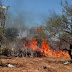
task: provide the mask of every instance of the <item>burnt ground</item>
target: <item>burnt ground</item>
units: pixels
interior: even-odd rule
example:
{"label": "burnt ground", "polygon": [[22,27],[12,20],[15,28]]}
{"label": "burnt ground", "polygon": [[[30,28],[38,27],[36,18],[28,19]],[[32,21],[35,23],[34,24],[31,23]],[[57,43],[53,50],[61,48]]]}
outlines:
{"label": "burnt ground", "polygon": [[[65,63],[63,62],[70,61],[70,58],[47,58],[44,57],[40,58],[1,58],[0,61],[0,65],[1,63],[0,68],[0,72],[72,72],[72,64],[66,65],[62,64]],[[12,64],[16,66],[15,68],[10,68],[6,66],[7,64],[8,63]]]}

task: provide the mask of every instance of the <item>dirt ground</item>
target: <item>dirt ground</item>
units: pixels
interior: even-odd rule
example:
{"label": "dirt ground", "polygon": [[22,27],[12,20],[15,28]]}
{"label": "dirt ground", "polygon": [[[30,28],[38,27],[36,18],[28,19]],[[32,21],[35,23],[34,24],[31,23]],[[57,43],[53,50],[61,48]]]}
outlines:
{"label": "dirt ground", "polygon": [[[2,64],[2,66],[0,66],[0,72],[72,72],[72,64],[66,65],[62,64],[65,63],[63,62],[70,61],[70,58],[48,58],[42,57],[44,58],[1,58],[0,61]],[[15,68],[10,68],[6,66],[8,63],[12,64],[16,66]]]}

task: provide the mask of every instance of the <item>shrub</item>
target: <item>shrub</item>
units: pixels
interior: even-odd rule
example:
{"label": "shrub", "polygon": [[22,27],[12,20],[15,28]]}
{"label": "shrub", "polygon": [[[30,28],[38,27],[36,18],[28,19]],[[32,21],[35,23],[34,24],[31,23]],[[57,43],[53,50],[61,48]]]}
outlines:
{"label": "shrub", "polygon": [[10,56],[11,52],[11,50],[9,48],[5,47],[3,48],[2,49],[2,55],[9,56]]}

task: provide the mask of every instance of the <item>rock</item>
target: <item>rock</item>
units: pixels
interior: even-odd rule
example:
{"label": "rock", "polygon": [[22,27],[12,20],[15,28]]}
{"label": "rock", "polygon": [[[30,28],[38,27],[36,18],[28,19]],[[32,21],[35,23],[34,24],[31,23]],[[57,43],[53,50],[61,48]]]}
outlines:
{"label": "rock", "polygon": [[43,69],[47,69],[47,67],[45,66],[43,66]]}
{"label": "rock", "polygon": [[10,64],[6,65],[11,68],[16,67],[14,65]]}
{"label": "rock", "polygon": [[66,61],[68,62],[63,63],[66,64],[70,64],[70,62]]}

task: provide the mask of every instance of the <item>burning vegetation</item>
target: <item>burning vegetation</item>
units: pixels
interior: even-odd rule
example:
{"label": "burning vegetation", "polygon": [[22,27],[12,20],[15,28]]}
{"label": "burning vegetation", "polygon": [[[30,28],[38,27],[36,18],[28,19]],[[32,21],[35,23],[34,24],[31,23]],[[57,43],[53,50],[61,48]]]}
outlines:
{"label": "burning vegetation", "polygon": [[23,46],[27,46],[27,47],[32,49],[33,50],[40,52],[41,54],[42,55],[46,57],[70,57],[68,53],[69,52],[65,52],[60,50],[54,50],[50,48],[49,44],[47,44],[47,40],[44,40],[41,44],[41,48],[37,46],[37,41],[38,40],[34,39],[30,42],[30,41],[27,42],[23,42]]}
{"label": "burning vegetation", "polygon": [[[41,37],[37,37],[31,40],[26,41],[28,42],[23,42],[23,46],[26,46],[31,49],[35,51],[40,52],[40,54],[46,57],[58,57],[56,58],[63,57],[69,57],[67,58],[71,57],[72,60],[71,50],[70,50],[64,49],[62,50],[66,50],[66,52],[61,50],[55,50],[51,49],[51,48],[47,42],[49,40],[43,40],[40,45],[41,45],[39,48],[38,43],[38,39]],[[35,31],[38,32],[42,32],[43,34],[43,27],[42,26],[40,27]],[[71,43],[70,45],[70,49],[72,48]]]}
{"label": "burning vegetation", "polygon": [[[63,44],[63,48],[62,46],[61,48],[62,42],[61,40],[65,41],[66,43],[69,37],[72,41],[72,19],[70,16],[72,15],[72,13],[70,11],[72,10],[71,5],[67,5],[68,2],[67,1],[65,5],[66,6],[62,5],[64,12],[62,15],[55,14],[50,17],[49,16],[47,21],[45,21],[45,25],[40,26],[42,27],[36,28],[36,26],[30,29],[24,25],[24,20],[23,15],[20,14],[18,18],[17,16],[17,19],[14,20],[15,24],[17,24],[16,26],[12,28],[13,27],[8,28],[10,27],[5,27],[6,23],[5,20],[6,22],[6,16],[5,14],[7,10],[4,7],[4,10],[1,2],[0,9],[0,17],[1,15],[0,20],[1,18],[0,25],[1,23],[0,28],[0,55],[3,55],[17,57],[30,57],[30,55],[38,54],[37,57],[39,56],[40,58],[40,56],[51,57],[58,57],[56,58],[63,57],[68,57],[69,59],[69,56],[72,60],[72,51],[71,53],[72,47],[72,42],[67,44],[68,45],[70,46],[66,47]],[[54,43],[49,44],[52,41],[50,40],[50,42],[49,39],[52,39],[54,37],[56,37],[56,35],[59,39],[59,44],[55,42],[57,42],[58,41],[53,41],[56,43],[57,47],[54,47],[56,46],[52,44]],[[23,36],[27,36],[26,37],[31,39],[25,40],[27,39],[23,40],[23,38],[26,38]],[[20,25],[17,27],[16,27],[19,23]],[[21,25],[22,25],[22,27],[18,27]],[[7,8],[8,10],[9,5]],[[62,36],[63,34],[63,38]],[[49,42],[48,44],[48,40]],[[69,9],[71,10],[68,10]],[[70,20],[69,18],[70,17]]]}

